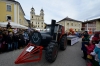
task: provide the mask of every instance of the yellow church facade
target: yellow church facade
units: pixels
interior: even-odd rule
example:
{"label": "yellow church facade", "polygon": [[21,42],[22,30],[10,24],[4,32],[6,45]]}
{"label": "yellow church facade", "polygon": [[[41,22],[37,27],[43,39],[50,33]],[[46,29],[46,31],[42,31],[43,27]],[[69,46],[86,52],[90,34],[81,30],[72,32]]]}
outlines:
{"label": "yellow church facade", "polygon": [[7,22],[9,19],[11,22],[15,22],[15,23],[23,25],[28,26],[28,23],[25,23],[26,20],[24,16],[25,16],[25,14],[19,2],[18,2],[14,0],[0,0],[0,22]]}
{"label": "yellow church facade", "polygon": [[33,28],[40,29],[44,29],[46,25],[46,23],[44,23],[44,10],[42,8],[40,11],[40,15],[36,15],[35,12],[35,10],[32,6],[30,14],[30,22],[33,26]]}

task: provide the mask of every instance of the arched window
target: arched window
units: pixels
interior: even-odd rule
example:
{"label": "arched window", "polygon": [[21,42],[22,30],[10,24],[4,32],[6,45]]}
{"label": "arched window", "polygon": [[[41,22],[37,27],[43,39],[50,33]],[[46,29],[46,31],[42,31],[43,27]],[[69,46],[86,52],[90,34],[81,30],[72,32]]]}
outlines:
{"label": "arched window", "polygon": [[11,16],[7,16],[7,21],[10,20],[11,20]]}
{"label": "arched window", "polygon": [[33,19],[33,16],[32,17]]}
{"label": "arched window", "polygon": [[43,20],[43,17],[42,18]]}

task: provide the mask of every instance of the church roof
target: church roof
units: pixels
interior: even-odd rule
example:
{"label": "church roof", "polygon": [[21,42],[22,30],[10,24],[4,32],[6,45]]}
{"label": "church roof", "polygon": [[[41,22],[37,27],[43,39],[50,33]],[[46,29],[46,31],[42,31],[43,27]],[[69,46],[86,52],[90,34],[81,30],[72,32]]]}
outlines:
{"label": "church roof", "polygon": [[40,10],[43,11],[43,9]]}
{"label": "church roof", "polygon": [[30,9],[35,9],[33,7]]}

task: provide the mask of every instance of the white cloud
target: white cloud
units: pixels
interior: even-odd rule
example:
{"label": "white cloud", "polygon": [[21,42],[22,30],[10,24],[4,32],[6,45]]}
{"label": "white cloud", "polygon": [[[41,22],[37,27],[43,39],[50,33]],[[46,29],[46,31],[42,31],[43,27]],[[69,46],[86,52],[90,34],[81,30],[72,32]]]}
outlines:
{"label": "white cloud", "polygon": [[51,21],[51,19],[56,19],[54,20],[58,21],[68,16],[69,17],[75,19],[85,21],[83,20],[91,19],[97,17],[99,17],[100,15],[100,6],[99,8],[100,4],[99,5],[100,1],[100,0],[33,0],[35,1],[31,0],[24,0],[24,2],[21,0],[15,0],[21,3],[19,4],[21,4],[24,11],[26,15],[26,18],[30,19],[30,10],[32,6],[34,7],[35,11],[36,14],[40,14],[41,7],[42,9],[43,7],[44,11],[45,17],[44,15],[45,21],[46,23],[50,23]]}

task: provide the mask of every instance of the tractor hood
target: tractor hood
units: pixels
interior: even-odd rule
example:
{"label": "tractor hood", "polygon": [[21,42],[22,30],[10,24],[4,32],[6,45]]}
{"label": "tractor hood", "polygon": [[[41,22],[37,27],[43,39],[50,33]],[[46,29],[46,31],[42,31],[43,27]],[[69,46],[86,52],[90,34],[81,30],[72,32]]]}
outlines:
{"label": "tractor hood", "polygon": [[42,37],[41,40],[42,38],[40,45],[45,47],[50,43],[53,38],[50,34],[49,32],[40,32],[40,33]]}
{"label": "tractor hood", "polygon": [[42,37],[42,39],[52,38],[52,37],[49,32],[40,32]]}

